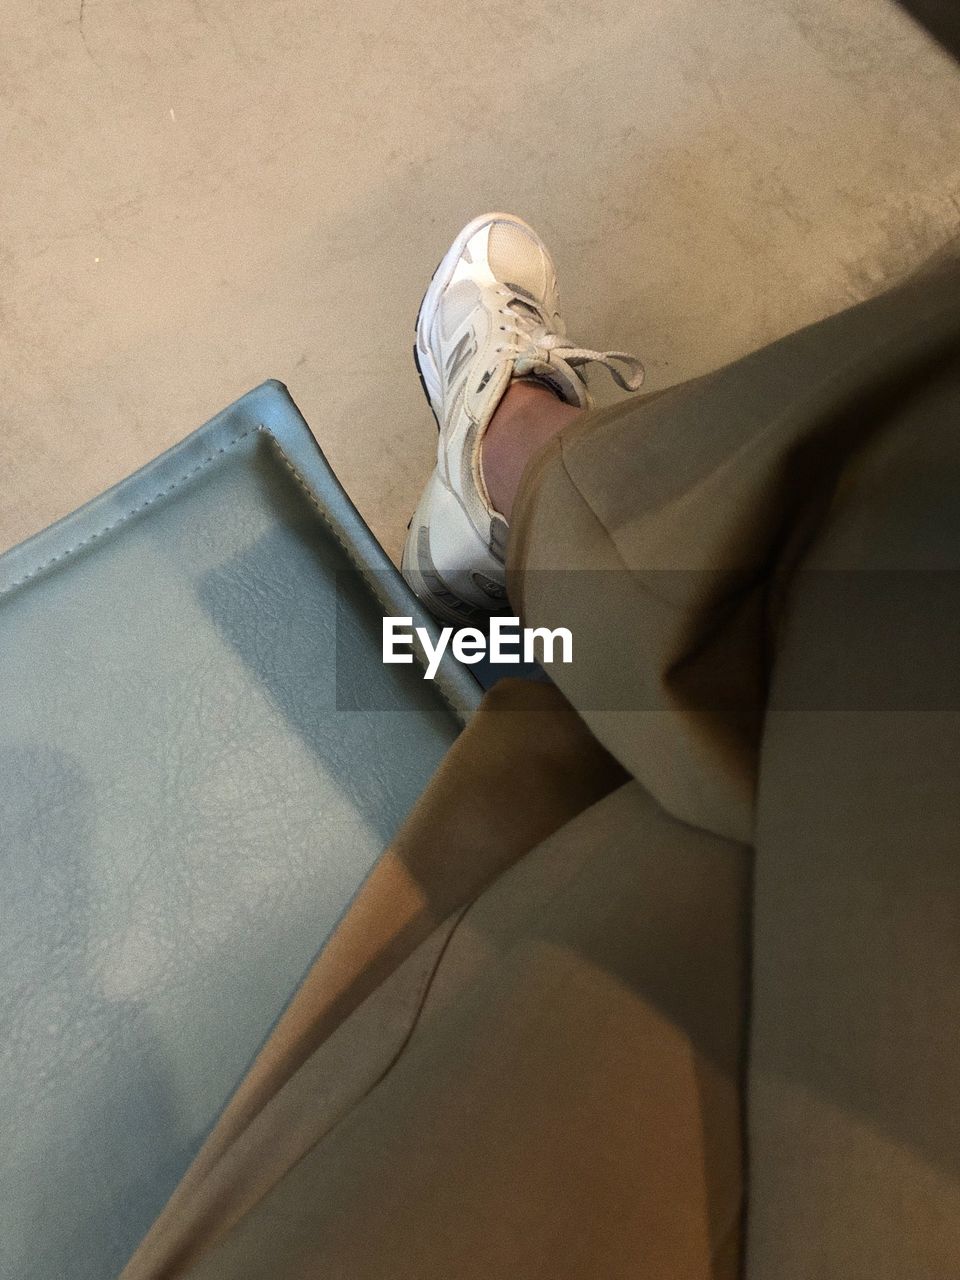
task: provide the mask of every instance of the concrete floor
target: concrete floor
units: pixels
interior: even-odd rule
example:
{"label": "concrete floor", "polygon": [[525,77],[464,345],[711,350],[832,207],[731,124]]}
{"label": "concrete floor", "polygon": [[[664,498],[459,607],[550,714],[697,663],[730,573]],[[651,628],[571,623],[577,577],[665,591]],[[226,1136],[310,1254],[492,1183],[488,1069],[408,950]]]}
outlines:
{"label": "concrete floor", "polygon": [[20,540],[133,470],[267,375],[285,380],[360,509],[393,555],[431,460],[436,435],[410,360],[411,325],[428,276],[462,222],[491,207],[516,211],[533,223],[555,248],[571,331],[583,343],[637,350],[647,361],[651,389],[706,370],[878,289],[957,234],[960,216],[960,71],[888,0],[552,0],[520,7],[511,0],[353,0],[351,5],[268,0],[1,0],[0,129],[4,167],[0,205],[0,546]]}

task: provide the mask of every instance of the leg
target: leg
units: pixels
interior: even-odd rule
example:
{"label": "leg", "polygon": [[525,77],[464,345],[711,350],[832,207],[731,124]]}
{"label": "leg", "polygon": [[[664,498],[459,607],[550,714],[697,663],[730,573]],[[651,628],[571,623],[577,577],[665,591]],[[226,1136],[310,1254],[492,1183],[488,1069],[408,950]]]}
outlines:
{"label": "leg", "polygon": [[960,1018],[960,956],[957,949],[960,710],[956,657],[960,634],[960,461],[956,429],[960,400],[960,271],[950,267],[808,329],[717,373],[646,403],[609,409],[566,428],[528,466],[512,516],[513,599],[534,624],[572,627],[578,661],[552,673],[597,734],[670,812],[702,829],[739,834],[755,843],[753,986],[749,1095],[751,1193],[748,1273],[753,1280],[932,1280],[957,1273],[960,1250],[960,1055],[953,1029]]}
{"label": "leg", "polygon": [[484,482],[494,507],[509,521],[524,470],[535,454],[583,412],[580,408],[567,405],[546,388],[533,384],[517,382],[508,388],[493,417],[481,444],[481,469]]}

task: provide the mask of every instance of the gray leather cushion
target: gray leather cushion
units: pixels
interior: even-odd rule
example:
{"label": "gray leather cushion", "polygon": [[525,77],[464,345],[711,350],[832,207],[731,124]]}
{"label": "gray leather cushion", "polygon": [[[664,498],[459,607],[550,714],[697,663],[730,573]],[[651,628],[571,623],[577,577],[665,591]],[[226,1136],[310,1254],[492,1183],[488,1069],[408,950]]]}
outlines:
{"label": "gray leather cushion", "polygon": [[340,489],[283,387],[267,383],[122,485],[0,560],[0,1274],[19,1280],[100,1280],[116,1274],[168,1196],[352,894],[422,787],[476,700],[476,686],[464,669],[446,665],[439,684],[426,684],[415,669],[380,664],[380,615],[385,610],[423,616]]}

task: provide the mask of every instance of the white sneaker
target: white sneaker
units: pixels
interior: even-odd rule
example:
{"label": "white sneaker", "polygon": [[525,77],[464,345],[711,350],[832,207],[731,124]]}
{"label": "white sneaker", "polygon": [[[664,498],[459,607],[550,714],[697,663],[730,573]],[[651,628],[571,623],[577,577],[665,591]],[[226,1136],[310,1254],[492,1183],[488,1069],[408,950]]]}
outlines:
{"label": "white sneaker", "polygon": [[[506,520],[492,505],[483,480],[479,454],[484,433],[512,379],[534,381],[550,388],[566,403],[585,409],[593,406],[580,368],[591,360],[605,365],[621,388],[635,392],[644,378],[641,363],[627,353],[591,351],[570,346],[560,311],[555,266],[546,247],[532,229],[516,216],[491,212],[472,221],[458,235],[433,276],[418,313],[414,354],[423,387],[439,427],[438,461],[410,523],[402,559],[402,573],[418,598],[438,617],[460,624],[507,611],[504,563],[508,530]],[[626,366],[626,375],[614,366],[614,360]]]}

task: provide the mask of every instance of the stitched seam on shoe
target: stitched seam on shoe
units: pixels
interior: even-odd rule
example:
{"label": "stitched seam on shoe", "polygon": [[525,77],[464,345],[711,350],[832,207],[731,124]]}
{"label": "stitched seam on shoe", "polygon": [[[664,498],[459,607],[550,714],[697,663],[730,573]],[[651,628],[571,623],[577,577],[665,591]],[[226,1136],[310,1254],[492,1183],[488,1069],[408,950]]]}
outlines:
{"label": "stitched seam on shoe", "polygon": [[251,434],[256,429],[248,428],[202,460],[166,487],[122,514],[111,523],[82,539],[70,547],[45,561],[0,591],[0,599],[35,578],[46,569],[69,558],[107,533],[117,529],[137,514],[177,489],[198,472],[203,469]]}

